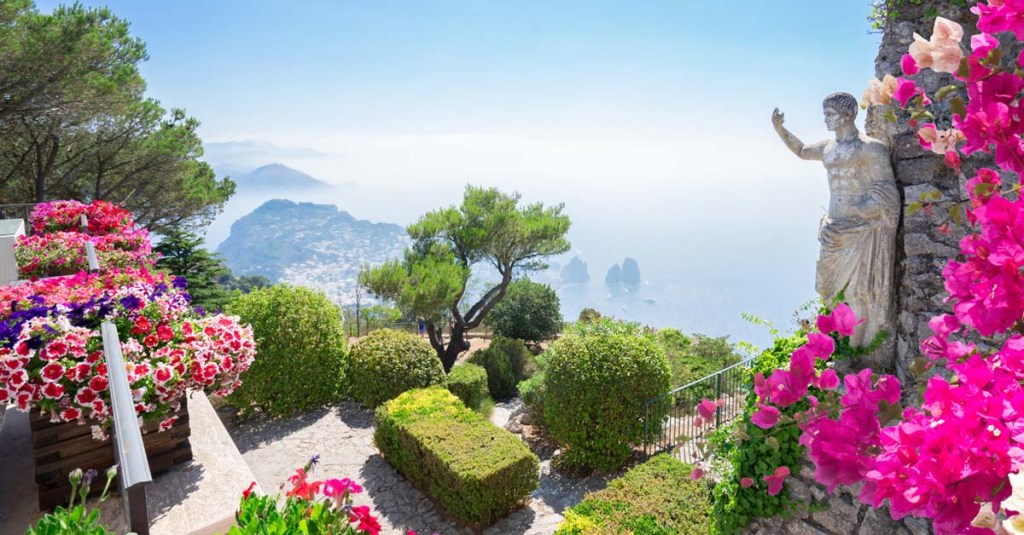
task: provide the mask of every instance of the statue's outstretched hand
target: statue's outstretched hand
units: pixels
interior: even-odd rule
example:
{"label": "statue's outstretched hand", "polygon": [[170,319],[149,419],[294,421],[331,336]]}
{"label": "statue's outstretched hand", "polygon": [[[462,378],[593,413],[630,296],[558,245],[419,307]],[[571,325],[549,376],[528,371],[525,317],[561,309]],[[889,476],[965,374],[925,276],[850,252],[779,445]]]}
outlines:
{"label": "statue's outstretched hand", "polygon": [[775,108],[772,115],[772,122],[775,128],[778,129],[782,127],[784,123],[784,114],[780,112],[778,108]]}

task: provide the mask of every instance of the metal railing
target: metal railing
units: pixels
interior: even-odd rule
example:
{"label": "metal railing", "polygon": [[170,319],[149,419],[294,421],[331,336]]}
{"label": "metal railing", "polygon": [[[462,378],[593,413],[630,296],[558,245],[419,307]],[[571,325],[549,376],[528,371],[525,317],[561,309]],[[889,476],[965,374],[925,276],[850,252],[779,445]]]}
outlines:
{"label": "metal railing", "polygon": [[22,203],[18,204],[0,204],[0,219],[24,219],[26,223],[26,233],[32,234],[31,233],[29,222],[32,209],[36,206],[36,203]]}
{"label": "metal railing", "polygon": [[[644,456],[649,457],[658,453],[669,452],[686,462],[692,462],[702,457],[708,435],[713,431],[731,422],[743,413],[748,387],[747,367],[754,359],[750,358],[649,400],[643,404],[644,432]],[[713,421],[703,421],[696,408],[704,398],[718,403]]]}

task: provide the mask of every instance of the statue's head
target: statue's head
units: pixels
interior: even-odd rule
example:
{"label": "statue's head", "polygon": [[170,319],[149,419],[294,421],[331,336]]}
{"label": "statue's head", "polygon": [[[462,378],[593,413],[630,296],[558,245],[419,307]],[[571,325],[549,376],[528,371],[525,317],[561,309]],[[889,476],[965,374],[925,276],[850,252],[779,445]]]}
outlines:
{"label": "statue's head", "polygon": [[825,122],[828,130],[835,131],[838,125],[847,122],[851,123],[855,120],[858,110],[858,103],[855,97],[850,94],[843,92],[837,92],[827,96],[823,102],[823,109],[825,117]]}

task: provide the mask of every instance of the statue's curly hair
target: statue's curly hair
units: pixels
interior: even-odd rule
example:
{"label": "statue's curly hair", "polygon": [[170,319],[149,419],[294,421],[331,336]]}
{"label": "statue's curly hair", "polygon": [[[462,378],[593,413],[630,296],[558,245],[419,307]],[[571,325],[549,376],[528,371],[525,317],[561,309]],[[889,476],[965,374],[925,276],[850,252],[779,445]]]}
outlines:
{"label": "statue's curly hair", "polygon": [[858,112],[858,103],[855,97],[849,93],[841,92],[837,92],[829,95],[823,100],[823,107],[830,107],[843,114],[851,118],[855,118]]}

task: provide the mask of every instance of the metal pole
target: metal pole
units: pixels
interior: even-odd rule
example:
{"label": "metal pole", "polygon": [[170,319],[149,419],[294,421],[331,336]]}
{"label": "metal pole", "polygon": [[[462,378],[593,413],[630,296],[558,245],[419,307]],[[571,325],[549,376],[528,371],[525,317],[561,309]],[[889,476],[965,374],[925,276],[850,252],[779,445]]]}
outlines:
{"label": "metal pole", "polygon": [[[716,389],[717,393],[716,398],[716,405],[722,398],[723,392],[722,383],[722,379],[723,373],[719,372],[717,376],[716,383]],[[716,429],[721,427],[722,421],[722,412],[721,407],[716,407]]]}

